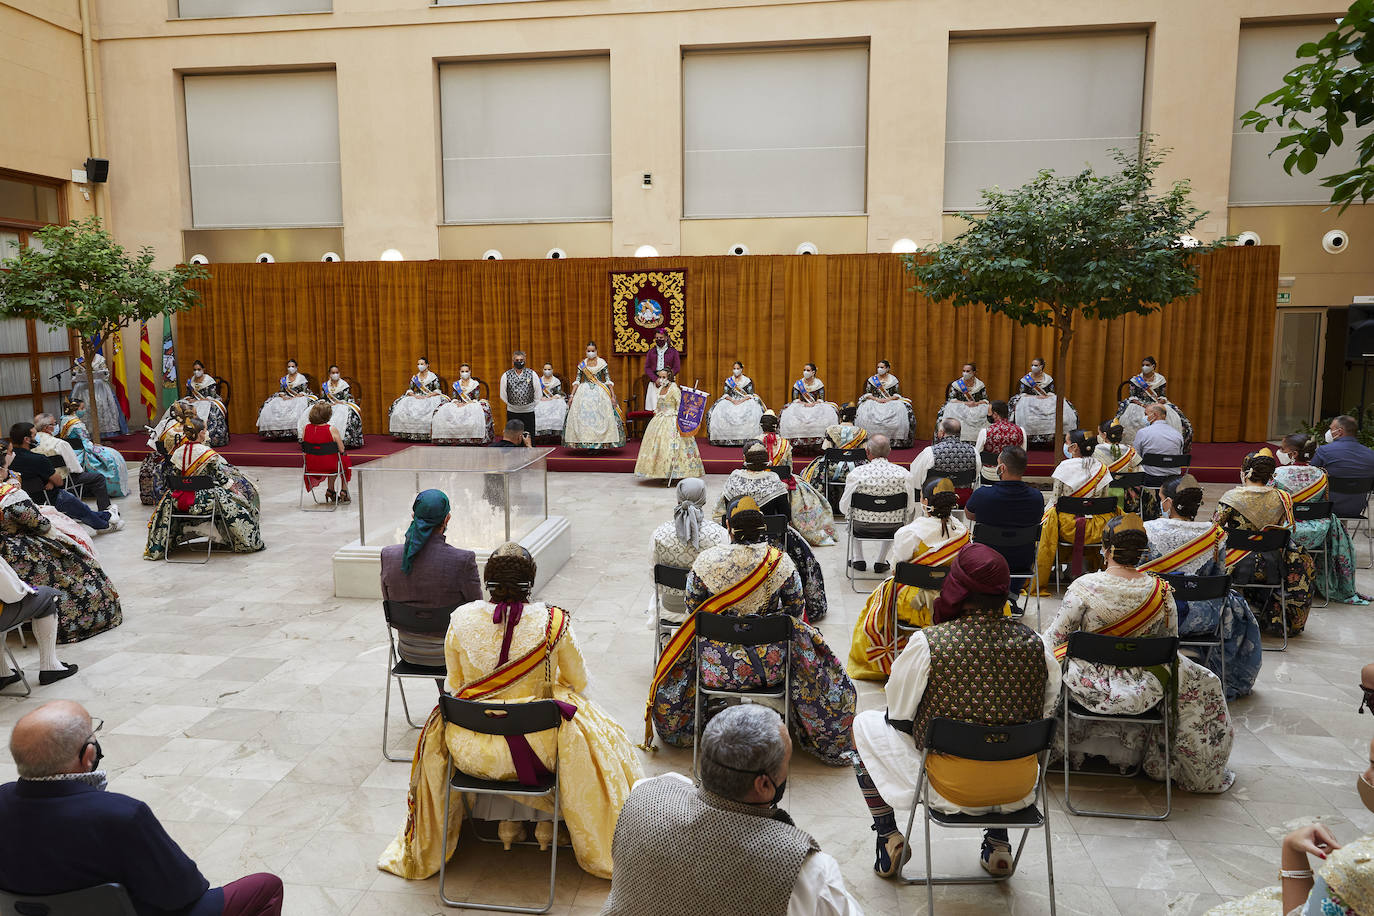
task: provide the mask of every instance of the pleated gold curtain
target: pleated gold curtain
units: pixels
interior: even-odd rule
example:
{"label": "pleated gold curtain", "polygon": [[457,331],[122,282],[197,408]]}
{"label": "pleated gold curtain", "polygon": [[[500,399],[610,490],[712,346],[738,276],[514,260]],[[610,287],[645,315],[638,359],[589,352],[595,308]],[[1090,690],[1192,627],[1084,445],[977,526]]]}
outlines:
{"label": "pleated gold curtain", "polygon": [[[815,362],[832,401],[855,400],[879,359],[890,360],[927,436],[945,389],[967,359],[975,362],[992,398],[1006,398],[1039,354],[1086,424],[1094,424],[1115,413],[1117,388],[1149,354],[1169,379],[1169,395],[1193,421],[1197,441],[1256,441],[1267,436],[1278,248],[1232,247],[1199,256],[1200,294],[1149,316],[1079,323],[1068,366],[1056,366],[1052,328],[1026,328],[975,307],[957,308],[916,295],[900,258],[887,254],[657,258],[654,267],[687,270],[687,341],[681,381],[716,392],[738,358],[769,406],[780,408],[805,362]],[[197,284],[206,305],[178,316],[178,353],[186,368],[197,357],[234,386],[229,425],[234,432],[253,433],[257,412],[292,357],[319,383],[332,362],[354,381],[369,435],[387,432],[387,408],[404,390],[420,355],[451,385],[464,361],[490,386],[499,426],[503,414],[494,391],[514,349],[525,349],[536,371],[546,359],[570,382],[587,340],[596,340],[610,363],[618,397],[642,394],[641,359],[611,353],[610,271],[644,268],[643,259],[574,259],[566,260],[214,264],[211,278]]]}

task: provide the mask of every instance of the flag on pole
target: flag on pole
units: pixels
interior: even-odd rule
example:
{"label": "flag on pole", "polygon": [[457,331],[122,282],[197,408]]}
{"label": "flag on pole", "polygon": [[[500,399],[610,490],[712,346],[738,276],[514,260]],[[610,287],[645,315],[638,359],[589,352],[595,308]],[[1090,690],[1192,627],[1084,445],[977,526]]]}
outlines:
{"label": "flag on pole", "polygon": [[151,349],[147,322],[142,325],[140,341],[140,401],[146,410],[149,422],[153,420],[158,408],[158,396],[155,384]]}
{"label": "flag on pole", "polygon": [[163,314],[162,367],[162,380],[161,403],[163,407],[169,406],[177,400],[178,394],[178,379],[171,319],[169,313]]}
{"label": "flag on pole", "polygon": [[109,336],[111,354],[108,359],[111,370],[111,378],[116,397],[122,412],[126,419],[131,416],[131,409],[127,391],[127,370],[122,350],[122,331],[118,330]]}
{"label": "flag on pole", "polygon": [[694,436],[704,417],[709,396],[708,392],[687,386],[682,386],[679,407],[676,418],[678,429],[682,436]]}

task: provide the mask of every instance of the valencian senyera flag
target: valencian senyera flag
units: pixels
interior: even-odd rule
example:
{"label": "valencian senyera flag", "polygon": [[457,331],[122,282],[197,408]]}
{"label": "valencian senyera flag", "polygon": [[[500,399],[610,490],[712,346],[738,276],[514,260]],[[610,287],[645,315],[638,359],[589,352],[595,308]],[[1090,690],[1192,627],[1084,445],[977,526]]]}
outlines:
{"label": "valencian senyera flag", "polygon": [[150,422],[156,416],[158,409],[158,398],[153,369],[152,355],[149,336],[148,324],[144,322],[141,330],[140,343],[140,402],[144,407]]}
{"label": "valencian senyera flag", "polygon": [[708,398],[708,392],[694,388],[681,386],[681,398],[677,414],[677,424],[680,434],[686,436],[693,436],[701,424],[705,415]]}

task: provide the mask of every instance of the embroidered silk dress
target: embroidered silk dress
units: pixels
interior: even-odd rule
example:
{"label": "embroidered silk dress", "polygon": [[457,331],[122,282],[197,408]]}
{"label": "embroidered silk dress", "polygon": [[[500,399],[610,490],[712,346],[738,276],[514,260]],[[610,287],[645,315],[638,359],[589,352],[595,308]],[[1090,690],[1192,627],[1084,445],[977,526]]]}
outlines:
{"label": "embroidered silk dress", "polygon": [[535,429],[532,436],[539,437],[562,437],[568,410],[568,402],[560,380],[556,377],[546,378],[541,376],[538,381],[539,389],[539,396],[535,403]]}
{"label": "embroidered silk dress", "polygon": [[[1095,569],[1102,565],[1100,550],[1095,547],[1090,553],[1082,547],[1088,543],[1099,543],[1107,521],[1121,510],[1090,516],[1083,520],[1082,529],[1073,514],[1058,511],[1054,504],[1061,496],[1095,498],[1109,495],[1112,478],[1106,467],[1094,457],[1065,459],[1058,464],[1052,476],[1052,497],[1042,522],[1042,530],[1037,553],[1041,594],[1048,595],[1054,562],[1068,562],[1076,575],[1080,568]],[[1067,542],[1063,547],[1058,546],[1060,540]]]}
{"label": "embroidered silk dress", "polygon": [[900,382],[891,372],[884,376],[874,375],[868,378],[856,412],[855,425],[864,429],[869,436],[880,434],[887,436],[893,448],[910,448],[913,443],[915,420],[911,400],[901,396]]}
{"label": "embroidered silk dress", "polygon": [[[1325,554],[1311,554],[1314,565],[1314,585],[1332,601],[1355,605],[1370,604],[1370,599],[1358,593],[1355,581],[1356,565],[1353,546],[1348,533],[1337,518],[1296,521],[1293,542],[1307,550],[1326,550]],[[1272,484],[1292,495],[1294,503],[1329,501],[1330,497],[1326,471],[1307,464],[1279,466],[1274,473]]]}
{"label": "embroidered silk dress", "polygon": [[262,405],[257,420],[257,426],[260,437],[265,440],[286,439],[298,439],[301,426],[315,398],[309,391],[309,381],[305,374],[299,372],[293,377],[289,375],[281,377],[279,381],[279,391],[269,396]]}
{"label": "embroidered silk dress", "polygon": [[803,478],[793,474],[793,453],[790,441],[774,432],[758,436],[768,450],[770,467],[776,468],[784,485],[789,489],[792,525],[814,546],[832,546],[835,542],[835,530],[833,514],[829,503]]}
{"label": "embroidered silk dress", "polygon": [[1113,478],[1114,482],[1108,493],[1117,497],[1119,506],[1123,512],[1135,512],[1147,521],[1160,516],[1160,502],[1156,491],[1140,487],[1122,488],[1115,480],[1115,476],[1122,473],[1137,473],[1141,471],[1141,456],[1132,446],[1120,443],[1100,442],[1093,455],[1106,465]]}
{"label": "embroidered silk dress", "polygon": [[1129,392],[1127,398],[1120,403],[1116,418],[1124,430],[1123,441],[1128,445],[1133,444],[1136,433],[1148,425],[1143,408],[1150,403],[1161,402],[1166,411],[1166,421],[1183,436],[1185,453],[1190,448],[1193,436],[1191,422],[1176,404],[1166,400],[1167,381],[1161,373],[1157,372],[1148,380],[1138,374],[1129,381]]}
{"label": "embroidered silk dress", "polygon": [[488,401],[479,397],[480,381],[471,378],[454,383],[452,398],[435,410],[432,422],[431,442],[436,445],[486,445],[495,439],[493,420]]}
{"label": "embroidered silk dress", "polygon": [[[1084,575],[1068,586],[1058,614],[1046,632],[1046,641],[1064,661],[1069,634],[1079,631],[1143,637],[1178,635],[1176,609],[1171,589],[1160,578],[1150,575],[1129,579],[1105,571]],[[1220,793],[1229,789],[1236,775],[1227,766],[1235,734],[1220,681],[1214,673],[1184,656],[1180,656],[1176,723],[1173,740],[1173,780],[1178,788],[1194,793]],[[1153,672],[1069,660],[1062,679],[1074,701],[1092,711],[1110,714],[1141,714],[1166,696],[1166,687]],[[1078,767],[1087,755],[1101,756],[1125,771],[1141,763],[1147,776],[1162,781],[1166,763],[1162,728],[1131,723],[1073,720],[1071,763]],[[1062,727],[1055,735],[1056,748],[1063,748]]]}
{"label": "embroidered silk dress", "polygon": [[983,402],[987,400],[986,384],[975,376],[972,382],[967,382],[961,377],[948,384],[945,395],[946,401],[937,413],[936,426],[946,417],[953,417],[961,422],[960,438],[966,442],[976,442],[979,431],[987,425],[987,405]]}
{"label": "embroidered silk dress", "polygon": [[724,380],[722,394],[707,412],[706,421],[709,442],[714,446],[736,447],[743,446],[762,434],[760,420],[766,408],[761,398],[756,394],[753,380],[744,374],[738,377],[731,375]]}
{"label": "embroidered silk dress", "polygon": [[207,373],[197,378],[194,374],[186,381],[186,395],[191,401],[198,417],[205,423],[208,433],[207,444],[211,447],[223,447],[229,444],[229,432],[227,424],[227,412],[224,402],[219,399],[217,381]]}
{"label": "embroidered silk dress", "polygon": [[682,434],[678,429],[677,416],[682,391],[675,382],[659,390],[653,414],[644,434],[634,469],[635,476],[642,479],[662,479],[670,481],[688,477],[704,477],[705,471],[694,437]]}
{"label": "embroidered silk dress", "polygon": [[[125,435],[129,432],[125,415],[110,380],[110,373],[106,359],[102,353],[96,353],[91,361],[90,374],[93,381],[101,426],[101,436]],[[78,371],[73,374],[72,397],[83,401],[89,406],[91,402],[85,372]]]}
{"label": "embroidered silk dress", "polygon": [[393,402],[389,412],[389,430],[394,439],[410,441],[429,441],[432,435],[434,415],[447,400],[442,391],[442,383],[435,373],[427,369],[423,376],[418,374],[411,377],[407,392]]}
{"label": "embroidered silk dress", "polygon": [[825,384],[819,378],[795,380],[791,390],[791,399],[779,414],[779,434],[790,440],[795,448],[813,448],[820,445],[828,428],[839,423],[838,410],[834,404],[825,400]]}
{"label": "embroidered silk dress", "polygon": [[[331,404],[331,417],[328,423],[339,431],[347,449],[360,448],[364,444],[360,406],[353,397],[350,384],[346,379],[342,378],[336,382],[326,380],[321,387],[321,397]],[[300,419],[298,433],[302,436],[309,421],[307,409]]]}
{"label": "embroidered silk dress", "polygon": [[126,461],[120,452],[108,446],[94,444],[83,419],[74,415],[65,415],[58,421],[57,436],[64,440],[78,439],[82,445],[77,454],[86,470],[100,474],[105,480],[107,493],[116,499],[130,493],[129,475]]}
{"label": "embroidered silk dress", "polygon": [[[827,498],[833,512],[838,512],[838,503],[849,473],[861,462],[840,461],[831,463],[823,453],[808,464],[802,474],[804,480]],[[822,449],[861,449],[867,440],[867,432],[856,424],[843,422],[828,428],[822,442]]]}
{"label": "embroidered silk dress", "polygon": [[[698,542],[695,546],[677,536],[675,523],[672,519],[663,523],[655,529],[651,538],[651,564],[660,564],[689,570],[703,549],[730,544],[729,533],[724,527],[708,519],[703,519],[699,531]],[[663,588],[661,592],[663,604],[663,620],[678,624],[686,617],[685,591]]]}
{"label": "embroidered silk dress", "polygon": [[[560,817],[567,827],[579,866],[588,873],[608,880],[612,871],[611,848],[617,817],[633,785],[643,774],[637,755],[623,728],[582,695],[588,685],[586,666],[565,612],[538,602],[523,605],[510,639],[508,661],[500,664],[506,621],[493,621],[496,614],[512,613],[510,606],[478,600],[455,609],[445,640],[448,694],[484,702],[518,703],[538,699],[549,668],[553,698],[576,709],[557,729],[528,735],[528,745],[546,770],[552,766],[556,748],[561,787]],[[511,782],[518,777],[510,746],[503,737],[480,734],[445,724],[436,707],[427,721],[416,748],[411,768],[406,824],[378,860],[379,868],[409,879],[424,879],[438,872],[442,860],[452,856],[455,849],[441,850],[444,804],[449,760],[470,776]],[[448,837],[455,848],[462,822],[455,798]],[[521,799],[517,801],[542,811],[551,810],[548,799]]]}
{"label": "embroidered silk dress", "polygon": [[[1038,378],[1033,372],[1029,372],[1018,381],[1018,392],[1009,399],[1008,403],[1012,413],[1012,421],[1024,429],[1030,444],[1040,446],[1053,445],[1055,422],[1054,410],[1057,399],[1054,379],[1047,373],[1042,372]],[[1063,429],[1067,431],[1078,428],[1078,414],[1072,404],[1065,397],[1063,411]]]}
{"label": "embroidered silk dress", "polygon": [[[1284,491],[1266,486],[1241,486],[1232,489],[1221,497],[1215,520],[1226,530],[1258,531],[1273,527],[1293,528],[1290,496]],[[1264,631],[1277,631],[1281,629],[1279,592],[1271,589],[1245,589],[1245,585],[1253,583],[1277,583],[1279,573],[1274,553],[1261,557],[1252,554],[1236,555],[1228,553],[1226,562],[1235,583],[1241,590]],[[1284,553],[1286,568],[1285,589],[1288,633],[1295,636],[1303,631],[1311,606],[1315,565],[1311,554],[1294,539]]]}
{"label": "embroidered silk dress", "polygon": [[[171,450],[169,463],[182,476],[205,476],[215,480],[215,487],[194,492],[166,490],[149,520],[145,559],[162,560],[173,540],[208,535],[215,544],[236,553],[256,552],[264,548],[259,520],[259,499],[256,489],[236,468],[207,446],[184,440]],[[214,525],[177,520],[174,527],[172,512],[209,513],[213,505],[215,512]]]}
{"label": "embroidered silk dress", "polygon": [[[170,407],[146,440],[150,451],[140,462],[139,476],[140,502],[144,505],[156,505],[165,490],[165,479],[164,475],[171,449],[182,438],[181,427],[172,414]],[[178,403],[191,404],[190,400]]]}
{"label": "embroidered silk dress", "polygon": [[623,416],[616,402],[608,365],[605,360],[599,358],[594,366],[584,359],[578,366],[578,377],[563,431],[564,445],[570,449],[593,450],[620,448],[626,444],[626,429]]}

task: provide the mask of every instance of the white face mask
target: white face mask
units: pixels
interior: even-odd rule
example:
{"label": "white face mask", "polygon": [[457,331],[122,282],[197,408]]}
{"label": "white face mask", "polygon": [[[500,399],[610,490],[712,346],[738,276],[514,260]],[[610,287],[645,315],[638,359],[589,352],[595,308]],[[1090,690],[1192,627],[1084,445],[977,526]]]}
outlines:
{"label": "white face mask", "polygon": [[974,378],[975,374],[974,370],[964,370],[962,374],[965,379],[970,379]]}
{"label": "white face mask", "polygon": [[878,366],[876,371],[878,375],[882,376],[887,374],[889,370],[884,366]]}
{"label": "white face mask", "polygon": [[806,369],[803,373],[803,378],[809,379],[813,378],[815,374],[814,370]]}
{"label": "white face mask", "polygon": [[742,375],[742,368],[738,367],[734,367],[732,370],[732,376],[738,377]]}
{"label": "white face mask", "polygon": [[1141,371],[1144,376],[1148,377],[1152,376],[1154,371],[1153,367],[1147,365],[1143,365]]}
{"label": "white face mask", "polygon": [[1074,457],[1071,452],[1071,445],[1066,443],[1063,448],[1063,452],[1065,459]]}
{"label": "white face mask", "polygon": [[297,368],[294,366],[287,366],[287,375],[295,375],[297,372]]}
{"label": "white face mask", "polygon": [[1335,438],[1332,431],[1329,428],[1326,433],[1324,438],[1326,443],[1332,443]]}
{"label": "white face mask", "polygon": [[417,373],[423,375],[427,370],[427,364],[421,363],[417,365]]}
{"label": "white face mask", "polygon": [[340,380],[340,373],[336,372],[332,372],[330,375],[331,380],[336,381]]}
{"label": "white face mask", "polygon": [[1031,370],[1032,374],[1038,375],[1043,372],[1043,366],[1032,365]]}
{"label": "white face mask", "polygon": [[666,378],[661,377],[656,381],[660,387],[666,387],[669,383]]}
{"label": "white face mask", "polygon": [[1293,464],[1294,459],[1292,455],[1286,451],[1281,450],[1276,454],[1276,458],[1279,464],[1285,466]]}
{"label": "white face mask", "polygon": [[469,370],[462,370],[460,373],[461,378],[466,380],[470,378],[471,374]]}
{"label": "white face mask", "polygon": [[545,378],[551,378],[554,374],[552,369],[545,369],[543,373]]}
{"label": "white face mask", "polygon": [[198,369],[194,369],[194,376],[198,378],[203,376],[205,370],[197,368]]}
{"label": "white face mask", "polygon": [[587,350],[586,355],[587,359],[596,359],[596,350]]}

